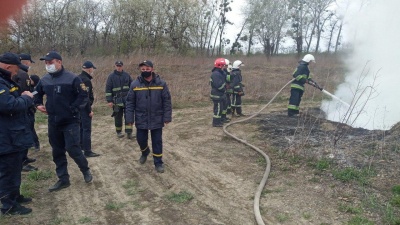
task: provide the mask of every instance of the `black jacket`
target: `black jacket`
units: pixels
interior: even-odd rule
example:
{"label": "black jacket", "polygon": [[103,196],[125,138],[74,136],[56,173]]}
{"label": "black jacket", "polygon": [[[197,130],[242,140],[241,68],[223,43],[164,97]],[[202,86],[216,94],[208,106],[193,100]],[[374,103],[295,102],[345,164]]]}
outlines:
{"label": "black jacket", "polygon": [[91,80],[92,79],[94,78],[91,75],[84,71],[82,71],[80,75],[77,76],[80,78],[81,78],[82,82],[85,84],[86,90],[88,94],[88,103],[84,108],[85,111],[90,112],[92,111],[91,106],[93,105],[94,99],[93,88]]}
{"label": "black jacket", "polygon": [[131,85],[126,100],[125,118],[127,123],[135,123],[135,126],[139,129],[146,129],[150,130],[162,128],[165,122],[172,122],[172,111],[171,96],[166,82],[159,77],[160,76],[154,73],[152,81],[148,82],[142,77],[140,75]]}
{"label": "black jacket", "polygon": [[[130,75],[124,71],[120,72],[114,70],[114,72],[109,75],[107,81],[105,90],[107,103],[108,102],[112,102],[117,105],[123,107],[125,103],[125,99],[132,81],[132,79]],[[119,102],[115,102],[116,99]]]}
{"label": "black jacket", "polygon": [[31,81],[28,74],[24,71],[20,69],[16,75],[12,76],[12,80],[16,83],[18,84],[20,92],[21,93],[25,91],[31,91]]}
{"label": "black jacket", "polygon": [[76,75],[66,70],[62,67],[60,71],[50,74],[48,73],[43,77],[35,88],[38,93],[35,96],[35,104],[38,105],[43,104],[43,97],[45,94],[47,98],[45,107],[48,113],[48,123],[56,125],[60,125],[79,122],[80,118],[79,113],[80,109],[87,103],[87,93],[84,89],[84,85],[81,79]]}
{"label": "black jacket", "polygon": [[11,74],[7,71],[0,69],[0,155],[21,151],[25,150],[32,146],[33,142],[31,131],[28,127],[29,121],[27,114],[27,109],[33,105],[33,101],[28,95],[20,96],[18,85],[9,78]]}
{"label": "black jacket", "polygon": [[232,79],[232,83],[231,84],[233,88],[233,92],[234,94],[238,94],[238,92],[243,92],[243,88],[242,79],[241,70],[239,69],[233,69],[231,72]]}
{"label": "black jacket", "polygon": [[291,88],[298,89],[304,91],[304,85],[310,78],[310,71],[308,67],[309,64],[307,62],[301,61],[300,61],[298,66],[294,73],[293,72],[293,77],[296,79],[292,82],[291,87]]}
{"label": "black jacket", "polygon": [[213,68],[212,73],[210,79],[211,90],[210,97],[213,100],[220,100],[225,98],[226,84],[226,76],[225,72],[222,69],[218,68]]}

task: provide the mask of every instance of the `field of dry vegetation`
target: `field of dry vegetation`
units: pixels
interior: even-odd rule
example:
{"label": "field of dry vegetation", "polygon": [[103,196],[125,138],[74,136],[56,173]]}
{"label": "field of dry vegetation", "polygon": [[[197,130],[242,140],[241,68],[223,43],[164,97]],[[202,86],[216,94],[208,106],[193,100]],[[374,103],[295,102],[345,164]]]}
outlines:
{"label": "field of dry vegetation", "polygon": [[[63,56],[65,68],[79,74],[82,61],[91,60],[97,68],[93,81],[96,96],[92,138],[94,151],[103,155],[88,160],[95,178],[91,184],[85,184],[77,166],[70,160],[71,187],[55,193],[49,193],[47,188],[55,182],[56,178],[47,137],[46,116],[37,113],[37,129],[43,147],[41,151],[30,153],[31,157],[37,157],[38,172],[23,173],[22,193],[35,199],[29,206],[33,208],[33,213],[26,216],[0,217],[0,224],[146,224],[235,224],[255,224],[252,205],[254,193],[262,177],[266,164],[263,158],[251,149],[227,137],[220,128],[211,127],[212,105],[209,99],[209,78],[214,59],[171,56],[126,56],[119,58],[110,57],[86,59]],[[290,88],[285,89],[269,108],[250,121],[230,127],[231,132],[264,150],[271,158],[271,173],[260,202],[261,213],[266,224],[349,224],[353,225],[376,224],[400,225],[400,184],[399,180],[400,144],[398,140],[400,126],[396,125],[390,131],[373,131],[353,128],[325,120],[318,106],[324,97],[317,89],[307,87],[301,107],[302,113],[299,118],[289,119],[285,116]],[[134,78],[139,74],[137,68],[139,62],[146,59],[152,60],[156,71],[166,80],[171,92],[173,104],[173,122],[164,128],[164,157],[166,172],[160,175],[155,172],[151,160],[144,165],[138,163],[139,149],[135,140],[119,139],[115,136],[111,111],[105,105],[104,86],[108,75],[113,69],[115,60],[122,60],[126,71]],[[262,56],[230,58],[231,63],[238,58],[246,64],[242,69],[245,86],[244,113],[249,114],[256,112],[285,84],[290,80],[298,59],[294,56],[279,56],[267,60]],[[316,63],[311,66],[313,79],[330,92],[334,92],[335,86],[343,80],[346,72],[344,65],[333,55],[316,55]],[[44,73],[44,65],[37,61],[31,71],[40,75]],[[344,135],[335,147],[332,143],[332,139],[339,129]]]}

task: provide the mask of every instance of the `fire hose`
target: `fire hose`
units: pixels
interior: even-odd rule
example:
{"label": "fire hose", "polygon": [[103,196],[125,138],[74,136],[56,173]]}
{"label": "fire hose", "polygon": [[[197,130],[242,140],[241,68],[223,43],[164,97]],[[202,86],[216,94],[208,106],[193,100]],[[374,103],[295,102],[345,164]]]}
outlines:
{"label": "fire hose", "polygon": [[[258,225],[265,225],[260,212],[259,206],[261,194],[267,182],[270,171],[271,163],[268,155],[257,147],[249,143],[245,140],[239,138],[227,131],[227,128],[232,125],[246,121],[251,119],[258,115],[272,103],[275,99],[282,91],[285,87],[296,79],[292,79],[282,87],[264,107],[249,117],[236,121],[231,122],[223,126],[224,133],[236,140],[250,147],[254,150],[261,154],[264,158],[266,162],[266,168],[262,179],[257,189],[255,194],[253,207],[256,221]],[[323,88],[319,87],[317,83],[312,80],[309,84],[315,87],[320,90],[325,94],[337,100],[338,100],[349,107],[351,106],[337,97],[326,91]]]}

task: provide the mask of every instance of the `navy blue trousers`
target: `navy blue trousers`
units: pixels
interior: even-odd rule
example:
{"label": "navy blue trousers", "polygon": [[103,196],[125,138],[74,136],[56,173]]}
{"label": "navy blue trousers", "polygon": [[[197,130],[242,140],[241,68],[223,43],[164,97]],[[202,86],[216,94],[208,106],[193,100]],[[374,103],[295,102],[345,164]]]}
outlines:
{"label": "navy blue trousers", "polygon": [[48,134],[50,145],[52,146],[52,150],[53,160],[56,166],[56,173],[59,179],[63,181],[69,181],[69,176],[67,168],[68,164],[66,156],[66,152],[68,152],[69,156],[73,159],[80,169],[82,173],[86,172],[89,169],[87,160],[83,154],[80,147],[80,130],[79,123],[74,123],[63,125],[58,125],[58,126],[48,123]]}
{"label": "navy blue trousers", "polygon": [[87,151],[91,151],[91,132],[92,122],[92,118],[88,115],[91,113],[86,111],[88,110],[81,110],[80,113],[81,120],[80,125],[80,142],[82,150]]}
{"label": "navy blue trousers", "polygon": [[4,155],[0,155],[0,197],[2,205],[1,210],[4,213],[10,209],[17,204],[16,199],[19,195],[19,191],[21,183],[22,158],[23,156],[22,152],[15,152],[7,154]]}
{"label": "navy blue trousers", "polygon": [[[152,145],[153,153],[154,165],[161,165],[163,164],[162,157],[163,148],[162,143],[162,128],[151,130],[150,129]],[[139,144],[142,154],[146,156],[150,154],[150,150],[148,146],[148,136],[149,130],[145,129],[137,129],[136,140],[137,138],[137,143]]]}

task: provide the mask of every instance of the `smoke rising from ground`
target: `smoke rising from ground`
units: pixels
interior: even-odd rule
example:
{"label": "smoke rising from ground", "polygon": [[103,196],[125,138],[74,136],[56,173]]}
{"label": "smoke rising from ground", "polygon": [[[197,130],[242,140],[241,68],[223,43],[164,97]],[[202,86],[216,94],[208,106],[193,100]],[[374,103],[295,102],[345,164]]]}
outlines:
{"label": "smoke rising from ground", "polygon": [[346,75],[345,82],[338,86],[334,94],[343,100],[352,104],[353,110],[349,112],[347,107],[342,106],[336,101],[322,101],[321,109],[327,114],[327,119],[340,122],[344,122],[355,127],[361,127],[369,129],[390,129],[390,127],[400,121],[400,31],[399,27],[400,15],[398,10],[400,7],[400,1],[396,0],[385,0],[383,1],[371,1],[360,9],[348,22],[349,32],[345,33],[354,49],[346,61],[348,72]]}

